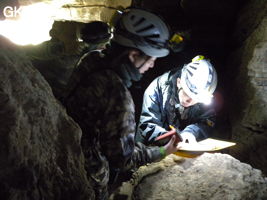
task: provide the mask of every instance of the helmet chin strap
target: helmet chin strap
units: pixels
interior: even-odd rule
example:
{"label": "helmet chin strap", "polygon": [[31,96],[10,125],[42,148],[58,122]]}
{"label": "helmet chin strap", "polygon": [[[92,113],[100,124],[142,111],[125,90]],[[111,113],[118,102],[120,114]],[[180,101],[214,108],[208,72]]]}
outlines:
{"label": "helmet chin strap", "polygon": [[145,60],[139,67],[137,67],[138,70],[142,68],[146,62]]}
{"label": "helmet chin strap", "polygon": [[137,67],[138,70],[141,69],[150,58],[149,56],[139,67]]}

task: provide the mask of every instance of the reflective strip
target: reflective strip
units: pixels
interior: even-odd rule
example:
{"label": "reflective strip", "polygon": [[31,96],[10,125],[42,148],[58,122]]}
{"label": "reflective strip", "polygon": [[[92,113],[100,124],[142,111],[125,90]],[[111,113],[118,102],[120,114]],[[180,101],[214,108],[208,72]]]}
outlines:
{"label": "reflective strip", "polygon": [[195,57],[192,59],[192,62],[201,61],[199,60],[204,60],[206,58],[202,55],[199,55]]}

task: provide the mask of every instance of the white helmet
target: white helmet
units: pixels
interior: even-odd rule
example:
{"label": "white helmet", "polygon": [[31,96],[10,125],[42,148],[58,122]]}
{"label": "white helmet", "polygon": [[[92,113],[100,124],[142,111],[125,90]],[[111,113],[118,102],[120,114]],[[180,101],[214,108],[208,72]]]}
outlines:
{"label": "white helmet", "polygon": [[181,77],[181,86],[187,95],[198,102],[208,104],[210,103],[217,85],[217,74],[215,69],[209,61],[204,58],[204,56],[196,56],[196,57],[192,59],[192,62],[184,66],[182,70]]}
{"label": "white helmet", "polygon": [[167,26],[160,17],[154,14],[141,9],[127,9],[122,15],[115,27],[115,31],[113,40],[120,44],[124,46],[137,48],[143,52],[147,55],[153,57],[163,57],[169,55],[168,42],[170,35],[169,30]]}

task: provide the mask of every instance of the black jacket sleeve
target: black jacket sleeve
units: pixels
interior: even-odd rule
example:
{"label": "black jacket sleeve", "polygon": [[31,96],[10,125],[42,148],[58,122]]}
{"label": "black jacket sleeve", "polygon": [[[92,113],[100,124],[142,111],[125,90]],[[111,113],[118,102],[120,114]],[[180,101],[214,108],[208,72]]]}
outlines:
{"label": "black jacket sleeve", "polygon": [[210,136],[213,129],[215,125],[216,118],[216,114],[215,110],[211,107],[210,106],[206,106],[203,104],[197,104],[192,107],[191,112],[189,117],[190,121],[186,127],[182,130],[182,134],[186,132],[188,132],[192,134],[196,137],[197,140],[202,140],[207,138]]}
{"label": "black jacket sleeve", "polygon": [[163,108],[163,98],[162,90],[160,87],[158,79],[155,79],[149,86],[146,90],[144,94],[142,110],[138,129],[137,133],[136,140],[148,145],[154,142],[155,138],[167,132],[168,131],[164,128],[164,113],[162,112]]}

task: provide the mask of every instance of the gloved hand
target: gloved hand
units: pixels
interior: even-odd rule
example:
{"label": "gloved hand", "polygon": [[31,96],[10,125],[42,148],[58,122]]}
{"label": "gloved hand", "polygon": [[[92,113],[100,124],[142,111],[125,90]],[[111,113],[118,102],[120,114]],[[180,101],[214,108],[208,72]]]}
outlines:
{"label": "gloved hand", "polygon": [[177,137],[178,137],[177,135],[173,135],[169,142],[163,147],[165,150],[166,155],[168,155],[177,151],[178,149],[177,145],[178,143]]}

